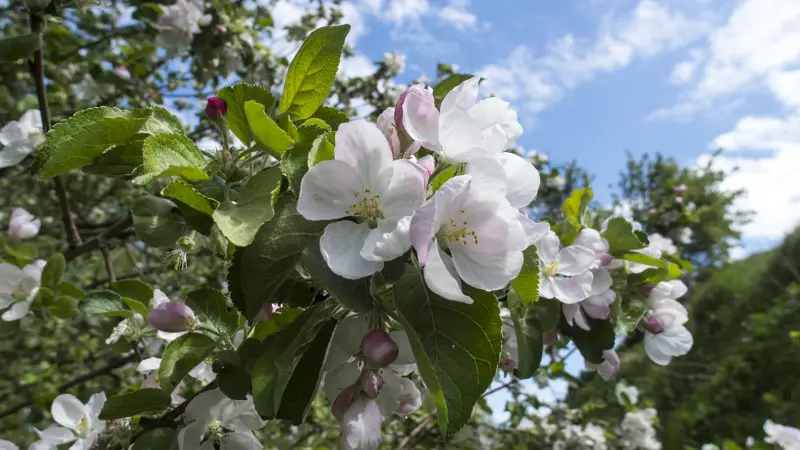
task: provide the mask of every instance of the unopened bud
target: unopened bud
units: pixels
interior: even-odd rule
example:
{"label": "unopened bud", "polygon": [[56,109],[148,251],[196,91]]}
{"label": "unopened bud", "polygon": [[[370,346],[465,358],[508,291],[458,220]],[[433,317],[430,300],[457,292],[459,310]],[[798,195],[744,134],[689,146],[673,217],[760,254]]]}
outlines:
{"label": "unopened bud", "polygon": [[652,208],[648,210],[648,214],[651,215],[655,215],[657,212],[658,211],[654,208]]}
{"label": "unopened bud", "polygon": [[649,332],[655,335],[662,333],[664,330],[664,326],[662,321],[655,317],[650,316],[644,319],[642,323],[643,328],[644,328]]}
{"label": "unopened bud", "polygon": [[500,369],[508,373],[514,371],[517,367],[517,361],[509,357],[508,357],[501,360],[499,366]]}
{"label": "unopened bud", "polygon": [[606,252],[596,253],[596,257],[601,266],[603,267],[607,266],[612,263],[614,258],[608,253]]}
{"label": "unopened bud", "polygon": [[376,398],[378,395],[383,385],[383,380],[381,376],[375,371],[369,371],[362,375],[361,380],[361,390],[371,398]]}
{"label": "unopened bud", "polygon": [[160,331],[169,332],[180,332],[190,330],[196,321],[194,312],[185,303],[179,302],[165,302],[157,307],[148,314],[148,320],[151,325]]}
{"label": "unopened bud", "polygon": [[387,332],[382,330],[372,330],[365,335],[361,344],[361,350],[368,367],[375,369],[385,367],[395,361],[399,352],[399,346],[392,340]]}
{"label": "unopened bud", "polygon": [[684,201],[683,197],[679,197],[681,196],[677,197],[676,196],[675,202],[678,204],[682,204]]}
{"label": "unopened bud", "polygon": [[214,121],[218,120],[223,117],[227,115],[227,102],[223,99],[214,96],[208,98],[207,105],[205,109],[205,113],[208,118]]}
{"label": "unopened bud", "polygon": [[338,422],[340,422],[346,412],[358,398],[359,390],[358,386],[351,386],[343,390],[342,390],[333,403],[331,409],[333,415]]}
{"label": "unopened bud", "polygon": [[[433,118],[433,114],[437,111],[435,105],[435,100],[432,92],[426,89],[425,84],[416,84],[409,87],[399,98],[395,108],[395,124],[398,130],[404,130],[403,125],[404,108],[413,108],[409,113],[417,116],[422,120],[426,121]],[[412,101],[408,101],[410,96],[416,98]]]}

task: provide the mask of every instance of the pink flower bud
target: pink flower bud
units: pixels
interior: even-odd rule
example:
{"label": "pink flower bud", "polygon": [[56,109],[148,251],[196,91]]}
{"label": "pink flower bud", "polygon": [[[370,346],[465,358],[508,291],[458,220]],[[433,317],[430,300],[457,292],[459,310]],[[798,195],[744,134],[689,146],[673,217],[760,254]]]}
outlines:
{"label": "pink flower bud", "polygon": [[178,332],[187,331],[191,329],[195,321],[195,316],[191,308],[181,302],[166,302],[159,305],[148,314],[148,320],[151,325],[160,331],[169,332]]}
{"label": "pink flower bud", "polygon": [[361,350],[368,367],[375,369],[384,367],[392,363],[397,358],[399,351],[398,345],[392,340],[387,332],[382,330],[372,330],[365,335],[361,344]]}
{"label": "pink flower bud", "polygon": [[377,372],[373,371],[369,371],[362,375],[361,380],[361,390],[365,393],[372,398],[376,398],[378,395],[384,383],[382,378]]}
{"label": "pink flower bud", "polygon": [[504,359],[500,361],[499,368],[505,372],[509,373],[510,372],[514,371],[517,367],[517,361],[509,357],[510,358],[504,358]]}
{"label": "pink flower bud", "polygon": [[600,252],[596,253],[596,258],[602,267],[608,266],[614,259],[609,253],[605,252]]}
{"label": "pink flower bud", "polygon": [[347,411],[358,398],[359,390],[358,386],[349,386],[340,392],[340,393],[334,401],[331,408],[332,414],[339,423]]}
{"label": "pink flower bud", "polygon": [[688,189],[688,188],[685,184],[681,184],[681,185],[673,187],[673,191],[677,194],[681,194],[685,193]]}
{"label": "pink flower bud", "polygon": [[216,121],[223,117],[227,114],[227,102],[220,98],[212,96],[208,98],[208,102],[205,111],[206,116],[210,119]]}
{"label": "pink flower bud", "polygon": [[[395,124],[399,131],[403,129],[403,124],[404,108],[411,107],[407,114],[413,114],[420,118],[420,122],[427,122],[435,117],[434,113],[438,112],[435,106],[435,100],[431,91],[427,90],[424,84],[416,84],[409,87],[400,97],[395,108]],[[414,101],[408,101],[408,96],[415,97]]]}
{"label": "pink flower bud", "polygon": [[655,215],[657,211],[655,208],[652,208],[648,210],[648,214],[651,215]]}
{"label": "pink flower bud", "polygon": [[678,204],[682,204],[684,201],[683,197],[679,197],[681,196],[677,197],[676,196],[675,202]]}
{"label": "pink flower bud", "polygon": [[655,335],[662,333],[664,329],[664,325],[662,321],[655,317],[651,316],[650,317],[646,317],[642,323],[643,328],[645,328],[649,332]]}

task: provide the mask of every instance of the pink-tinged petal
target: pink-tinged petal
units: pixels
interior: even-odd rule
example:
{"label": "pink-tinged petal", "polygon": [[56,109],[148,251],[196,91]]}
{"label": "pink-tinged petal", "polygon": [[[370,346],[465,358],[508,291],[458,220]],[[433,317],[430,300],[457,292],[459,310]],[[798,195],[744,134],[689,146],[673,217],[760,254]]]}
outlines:
{"label": "pink-tinged petal", "polygon": [[511,153],[501,153],[494,157],[500,161],[505,172],[508,184],[507,187],[506,197],[513,208],[522,208],[527,206],[536,198],[540,185],[540,176],[536,168],[529,161]]}
{"label": "pink-tinged petal", "polygon": [[449,300],[470,304],[474,301],[462,293],[460,279],[459,279],[454,265],[452,259],[439,248],[438,244],[435,240],[433,245],[430,249],[427,263],[424,268],[424,277],[427,287],[432,291],[440,296]]}
{"label": "pink-tinged petal", "polygon": [[547,235],[550,230],[550,225],[546,222],[535,222],[528,218],[524,213],[520,211],[519,218],[519,222],[527,238],[529,245],[533,245],[545,236]]}
{"label": "pink-tinged petal", "polygon": [[422,205],[425,195],[425,179],[415,165],[407,159],[392,161],[390,171],[384,171],[385,175],[391,178],[387,190],[379,193],[381,200],[381,210],[386,218],[395,221],[402,217],[411,215]]}
{"label": "pink-tinged petal", "polygon": [[341,425],[341,432],[342,436],[341,440],[342,448],[349,450],[373,450],[378,448],[382,440],[381,433],[382,416],[377,404],[374,400],[365,398],[359,398],[351,406],[344,415]]}
{"label": "pink-tinged petal", "polygon": [[597,319],[607,319],[610,314],[610,305],[615,301],[616,295],[614,291],[610,289],[599,295],[594,295],[581,302],[580,304],[584,311],[589,317]]}
{"label": "pink-tinged petal", "polygon": [[604,361],[595,368],[603,380],[610,381],[616,378],[620,368],[620,359],[614,350],[606,350],[604,353]]}
{"label": "pink-tinged petal", "polygon": [[387,221],[380,221],[378,228],[372,229],[368,235],[360,253],[363,258],[370,261],[389,261],[401,256],[411,248],[410,231],[410,225],[412,216],[409,215],[394,223]]}
{"label": "pink-tinged petal", "polygon": [[591,289],[592,276],[591,272],[586,272],[580,275],[567,278],[552,278],[553,291],[555,298],[564,303],[570,304],[580,302],[588,297]]}
{"label": "pink-tinged petal", "polygon": [[605,292],[610,289],[613,283],[612,277],[607,269],[601,268],[593,271],[593,279],[591,291],[590,295],[599,295]]}
{"label": "pink-tinged petal", "polygon": [[310,168],[307,174],[302,178],[297,207],[298,212],[305,218],[309,220],[329,220],[342,218],[348,216],[352,208],[358,201],[357,195],[363,195],[365,187],[357,171],[346,162],[337,160],[327,160],[319,163]]}
{"label": "pink-tinged petal", "polygon": [[501,251],[494,253],[478,253],[470,252],[463,246],[456,243],[451,245],[450,249],[453,256],[453,262],[461,279],[470,285],[486,291],[498,290],[506,287],[510,281],[518,276],[522,266],[524,258],[521,251]]}
{"label": "pink-tinged petal", "polygon": [[384,381],[384,385],[376,400],[382,414],[386,417],[396,414],[404,419],[407,415],[421,407],[422,401],[421,394],[414,382],[407,378],[401,377],[397,373],[390,369],[381,369],[379,372]]}
{"label": "pink-tinged petal", "polygon": [[562,304],[562,310],[566,323],[570,325],[570,326],[574,326],[575,316],[580,314],[580,305],[577,303],[573,304]]}
{"label": "pink-tinged petal", "polygon": [[78,423],[85,416],[84,404],[73,395],[69,394],[63,394],[56,397],[51,406],[51,413],[55,422],[64,427],[74,430]]}
{"label": "pink-tinged petal", "polygon": [[382,269],[383,262],[370,261],[363,258],[360,253],[371,231],[367,223],[359,224],[349,221],[340,221],[327,225],[320,240],[320,247],[322,255],[331,270],[338,275],[348,279],[359,279],[370,275]]}
{"label": "pink-tinged petal", "polygon": [[427,155],[414,162],[418,167],[423,169],[426,175],[425,178],[425,183],[427,185],[428,177],[434,173],[435,169],[435,160],[432,155]]}
{"label": "pink-tinged petal", "polygon": [[559,239],[553,231],[550,231],[535,244],[540,259],[544,264],[549,265],[556,261],[558,257],[561,244]]}
{"label": "pink-tinged petal", "polygon": [[391,150],[387,141],[376,125],[362,120],[340,124],[336,135],[335,156],[336,161],[343,161],[350,165],[358,174],[364,185],[374,191],[382,191],[389,182],[381,176],[382,171],[390,166],[393,159]]}
{"label": "pink-tinged petal", "polygon": [[363,337],[361,345],[361,353],[368,368],[374,369],[383,368],[394,362],[397,358],[399,351],[399,347],[385,330],[372,329]]}
{"label": "pink-tinged petal", "polygon": [[465,112],[458,110],[452,110],[452,111],[442,114],[439,121],[439,137],[442,150],[447,159],[454,162],[468,162],[474,159],[491,155],[484,145],[484,139],[483,135],[475,123],[469,118]]}
{"label": "pink-tinged petal", "polygon": [[412,86],[404,94],[398,106],[401,110],[395,114],[395,123],[398,128],[404,130],[412,140],[432,149],[438,149],[440,141],[440,114],[435,106],[432,93],[423,88]]}
{"label": "pink-tinged petal", "polygon": [[480,77],[474,77],[463,82],[451,90],[442,101],[441,108],[442,114],[455,109],[456,110],[466,111],[475,106],[479,92]]}
{"label": "pink-tinged petal", "polygon": [[395,107],[389,107],[378,117],[376,124],[380,130],[384,135],[389,143],[393,156],[395,159],[399,158],[402,152],[398,131],[395,122]]}
{"label": "pink-tinged petal", "polygon": [[458,210],[469,192],[471,180],[470,176],[456,176],[444,183],[435,194],[416,211],[412,217],[410,228],[411,242],[417,253],[420,265],[425,265],[429,253],[428,249],[431,241],[439,229],[442,221],[452,208]]}
{"label": "pink-tinged petal", "polygon": [[593,251],[584,247],[572,245],[564,248],[559,251],[558,258],[558,266],[557,273],[570,276],[579,275],[587,271],[591,267],[595,260],[595,255]]}
{"label": "pink-tinged petal", "polygon": [[171,333],[187,331],[193,327],[196,318],[194,313],[190,307],[182,302],[167,302],[162,304],[150,311],[147,318],[149,323],[158,330]]}

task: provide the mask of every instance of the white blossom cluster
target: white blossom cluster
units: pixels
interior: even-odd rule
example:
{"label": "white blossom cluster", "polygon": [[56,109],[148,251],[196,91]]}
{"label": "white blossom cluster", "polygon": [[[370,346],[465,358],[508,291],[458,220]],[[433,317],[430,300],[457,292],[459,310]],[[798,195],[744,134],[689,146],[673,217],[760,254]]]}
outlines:
{"label": "white blossom cluster", "polygon": [[160,31],[158,38],[158,46],[164,48],[172,57],[183,53],[190,47],[193,37],[200,32],[200,27],[209,23],[211,19],[210,14],[204,14],[203,2],[196,0],[179,0],[173,4],[161,6],[164,12],[159,17],[157,25]]}

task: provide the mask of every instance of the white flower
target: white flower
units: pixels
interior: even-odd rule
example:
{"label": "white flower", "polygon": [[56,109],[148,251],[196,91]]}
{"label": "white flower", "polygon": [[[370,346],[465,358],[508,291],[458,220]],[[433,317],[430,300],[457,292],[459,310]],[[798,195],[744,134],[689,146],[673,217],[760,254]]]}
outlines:
{"label": "white flower", "polygon": [[376,124],[379,129],[384,135],[389,144],[393,157],[396,159],[406,156],[410,156],[416,153],[421,147],[420,143],[416,142],[412,142],[405,148],[402,147],[399,131],[396,122],[396,109],[393,107],[389,107],[378,117]]}
{"label": "white flower", "polygon": [[0,439],[0,450],[19,450],[18,446],[12,442],[5,440]]}
{"label": "white flower", "polygon": [[675,300],[687,292],[686,286],[679,280],[657,283],[647,300],[652,310],[644,320],[646,330],[644,344],[646,354],[655,364],[668,365],[672,357],[684,355],[690,350],[693,344],[693,337],[684,325],[688,320],[688,314],[685,308]]}
{"label": "white flower", "polygon": [[250,396],[245,400],[234,400],[227,397],[218,389],[213,389],[199,394],[189,403],[184,414],[184,418],[188,424],[178,433],[178,442],[180,450],[213,450],[216,442],[222,449],[231,450],[255,450],[263,448],[252,432],[263,427],[264,423],[256,411]]}
{"label": "white flower", "polygon": [[393,160],[389,145],[377,126],[363,121],[355,121],[340,125],[337,133],[334,160],[324,161],[312,167],[302,179],[297,209],[302,216],[309,220],[331,220],[354,216],[359,222],[344,220],[328,224],[319,243],[323,258],[334,273],[348,279],[360,279],[381,270],[384,262],[399,257],[410,248],[409,226],[413,212],[422,202],[425,190],[423,176],[413,163],[406,160]]}
{"label": "white flower", "polygon": [[767,436],[764,441],[767,443],[774,444],[785,450],[796,450],[800,449],[800,430],[792,427],[776,424],[770,420],[768,420],[764,423],[763,428]]}
{"label": "white flower", "polygon": [[119,66],[114,69],[114,73],[121,79],[126,81],[131,79],[131,74],[127,67],[123,66]]}
{"label": "white flower", "polygon": [[36,430],[40,438],[37,444],[42,446],[49,445],[54,447],[58,445],[76,441],[69,450],[89,450],[106,427],[105,421],[100,420],[99,416],[106,400],[106,394],[102,392],[92,395],[86,405],[80,402],[75,396],[68,394],[59,395],[52,403],[51,410],[53,418],[60,426],[52,426],[42,431]]}
{"label": "white flower", "polygon": [[654,233],[648,236],[649,246],[654,248],[659,251],[659,257],[661,253],[673,254],[677,253],[678,250],[671,239],[665,237],[658,233]]}
{"label": "white flower", "polygon": [[376,450],[382,441],[381,432],[382,415],[377,403],[373,399],[361,397],[357,399],[346,411],[342,420],[341,429],[342,436],[341,441],[341,448],[349,450]]}
{"label": "white flower", "polygon": [[[136,371],[146,376],[145,380],[141,383],[141,389],[152,388],[160,388],[160,384],[158,372],[161,364],[161,358],[151,357],[140,362],[136,369]],[[176,386],[171,395],[171,404],[175,406],[179,405],[185,401],[185,399],[179,395],[179,386]]]}
{"label": "white flower", "polygon": [[540,185],[540,176],[536,168],[528,161],[512,153],[504,152],[492,156],[476,158],[469,163],[466,168],[466,173],[472,176],[473,189],[485,195],[505,197],[509,204],[514,208],[519,209],[527,207],[536,198]]}
{"label": "white flower", "polygon": [[615,387],[615,393],[617,400],[620,404],[624,404],[623,397],[626,397],[630,403],[635,405],[638,401],[639,396],[639,392],[636,387],[631,385],[627,385],[624,381],[620,381]]}
{"label": "white flower", "polygon": [[592,292],[593,275],[589,270],[595,260],[595,253],[591,249],[575,245],[562,248],[560,241],[554,232],[550,232],[535,244],[537,249],[540,262],[540,296],[551,299],[555,298],[564,303],[573,304],[586,299]]}
{"label": "white flower", "polygon": [[4,147],[0,152],[0,168],[4,168],[14,166],[22,162],[43,140],[43,128],[39,110],[29,110],[22,115],[19,121],[12,121],[5,125],[0,132],[0,142]]}
{"label": "white flower", "polygon": [[608,266],[613,262],[613,258],[610,254],[610,249],[608,241],[596,230],[589,228],[583,228],[573,243],[575,245],[591,249],[595,252],[595,261],[592,265],[592,269],[603,266]]}
{"label": "white flower", "polygon": [[626,413],[621,423],[622,439],[623,448],[633,450],[661,450],[661,443],[657,440],[653,422],[657,415],[655,409],[651,408],[644,409]]}
{"label": "white flower", "polygon": [[162,5],[163,13],[158,19],[157,25],[160,31],[157,45],[166,49],[170,55],[176,55],[189,47],[194,35],[200,33],[200,27],[209,23],[211,19],[210,14],[203,14],[203,3],[196,0],[179,0],[175,3],[170,5]]}
{"label": "white flower", "polygon": [[679,228],[676,240],[680,243],[687,244],[691,242],[693,235],[693,230],[688,227],[684,227],[680,229]]}
{"label": "white flower", "polygon": [[383,63],[392,74],[402,74],[404,70],[405,66],[405,56],[393,51],[391,52],[384,53],[383,58]]}
{"label": "white flower", "polygon": [[14,265],[6,263],[0,264],[0,310],[5,310],[1,316],[4,321],[16,321],[27,315],[40,286],[42,271],[46,263],[42,260],[37,260],[21,269]]}
{"label": "white flower", "polygon": [[620,366],[620,360],[617,354],[614,350],[605,350],[603,353],[603,361],[598,364],[589,363],[587,360],[585,363],[586,369],[590,371],[597,371],[603,380],[610,381],[617,377]]}
{"label": "white flower", "polygon": [[200,381],[204,384],[208,384],[216,379],[216,373],[212,370],[212,365],[202,360],[198,365],[193,368],[188,375]]}
{"label": "white flower", "polygon": [[20,206],[12,209],[8,227],[8,234],[15,238],[22,240],[33,238],[38,234],[41,226],[41,221]]}
{"label": "white flower", "polygon": [[600,426],[589,423],[585,425],[582,435],[585,442],[583,443],[588,447],[590,447],[594,450],[606,450],[606,443],[605,430]]}
{"label": "white flower", "polygon": [[612,279],[610,274],[606,268],[597,268],[592,271],[592,277],[591,290],[588,297],[580,302],[571,304],[565,303],[561,306],[565,319],[571,326],[576,325],[586,330],[590,329],[587,316],[596,319],[608,319],[610,312],[610,305],[616,300],[616,293],[611,289],[612,283]]}
{"label": "white flower", "polygon": [[411,221],[411,240],[418,256],[420,265],[424,265],[424,277],[428,288],[444,298],[465,303],[472,303],[472,299],[462,293],[461,280],[477,288],[489,291],[502,289],[519,274],[523,261],[522,251],[528,247],[528,238],[520,222],[520,214],[503,198],[491,196],[471,188],[471,178],[468,174],[451,178],[415,213]]}
{"label": "white flower", "polygon": [[477,103],[480,78],[475,77],[462,83],[448,93],[442,101],[440,109],[420,108],[417,103],[421,98],[409,96],[403,105],[403,124],[410,137],[428,148],[441,152],[448,160],[456,162],[466,162],[476,158],[494,155],[513,147],[523,131],[517,119],[517,113],[504,101],[496,97],[486,98]]}
{"label": "white flower", "polygon": [[105,344],[110,345],[116,343],[121,337],[133,341],[137,341],[145,327],[145,321],[141,314],[135,313],[131,318],[127,318],[119,322],[114,328],[110,336],[106,339]]}
{"label": "white flower", "polygon": [[703,444],[700,449],[701,450],[720,450],[720,449],[717,445],[710,443],[706,443],[708,444]]}
{"label": "white flower", "polygon": [[564,189],[566,184],[566,180],[564,176],[560,175],[553,176],[547,177],[545,182],[548,187],[560,191]]}

